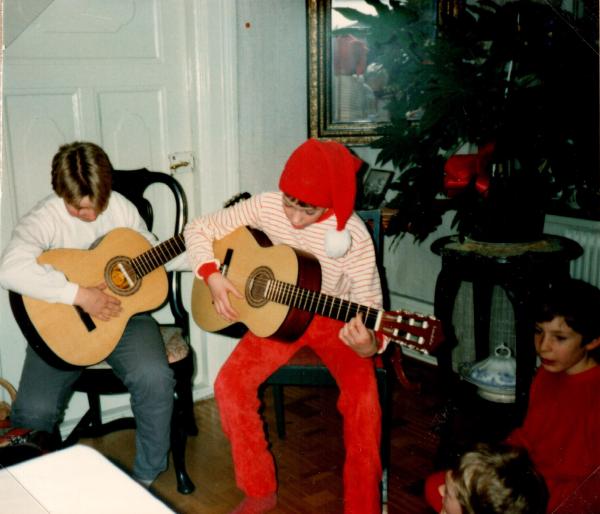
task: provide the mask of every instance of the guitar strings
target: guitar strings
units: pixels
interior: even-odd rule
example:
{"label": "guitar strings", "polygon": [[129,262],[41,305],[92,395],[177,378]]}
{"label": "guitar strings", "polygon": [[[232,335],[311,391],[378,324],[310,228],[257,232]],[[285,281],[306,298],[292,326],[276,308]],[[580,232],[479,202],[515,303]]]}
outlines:
{"label": "guitar strings", "polygon": [[375,325],[380,313],[378,309],[364,306],[360,304],[307,289],[275,279],[258,275],[252,280],[253,292],[259,292],[261,297],[281,304],[288,305],[304,310],[317,313],[340,320],[348,321],[359,313],[363,313],[365,325],[372,329]]}
{"label": "guitar strings", "polygon": [[185,246],[183,233],[178,235],[155,246],[131,260],[133,268],[138,277],[142,277],[185,251]]}
{"label": "guitar strings", "polygon": [[[301,287],[263,275],[258,274],[249,280],[247,274],[238,274],[230,269],[227,276],[236,286],[240,284],[250,286],[251,291],[245,291],[255,299],[259,296],[270,301],[321,314],[325,316],[347,321],[361,311],[364,315],[364,323],[369,328],[376,328],[393,342],[425,354],[429,354],[435,350],[443,340],[439,321],[432,316],[420,315],[400,310],[392,312],[388,312],[369,307]],[[346,306],[345,319],[342,315],[344,304]]]}

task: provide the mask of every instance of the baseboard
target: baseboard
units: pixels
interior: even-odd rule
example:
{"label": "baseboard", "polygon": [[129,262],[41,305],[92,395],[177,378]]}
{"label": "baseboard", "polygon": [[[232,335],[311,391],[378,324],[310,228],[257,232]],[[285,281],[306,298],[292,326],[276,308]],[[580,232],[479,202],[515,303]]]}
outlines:
{"label": "baseboard", "polygon": [[214,389],[212,385],[203,384],[199,384],[194,386],[193,391],[193,397],[194,401],[204,400],[205,399],[212,398],[214,395]]}

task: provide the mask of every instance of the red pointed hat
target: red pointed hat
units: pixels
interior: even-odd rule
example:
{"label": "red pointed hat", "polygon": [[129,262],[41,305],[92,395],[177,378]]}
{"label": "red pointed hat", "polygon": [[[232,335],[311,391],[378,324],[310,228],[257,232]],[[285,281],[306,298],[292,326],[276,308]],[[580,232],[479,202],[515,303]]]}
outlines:
{"label": "red pointed hat", "polygon": [[337,221],[337,234],[328,234],[325,242],[327,253],[334,258],[344,255],[350,247],[350,237],[345,228],[346,223],[354,209],[356,193],[356,174],[364,162],[350,152],[344,145],[331,141],[321,141],[314,139],[309,139],[299,146],[290,156],[280,177],[279,186],[281,191],[303,202],[319,207],[333,208]]}

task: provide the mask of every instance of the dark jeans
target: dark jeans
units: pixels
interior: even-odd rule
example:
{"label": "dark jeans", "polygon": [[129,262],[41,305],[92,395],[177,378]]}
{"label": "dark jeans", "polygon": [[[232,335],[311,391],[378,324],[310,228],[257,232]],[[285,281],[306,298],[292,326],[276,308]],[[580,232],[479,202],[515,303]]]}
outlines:
{"label": "dark jeans", "polygon": [[[175,380],[166,358],[164,346],[156,321],[150,315],[138,315],[130,320],[119,343],[106,360],[131,393],[131,407],[136,420],[136,455],[133,472],[137,479],[152,480],[167,467],[167,460],[170,443],[170,428]],[[62,370],[51,366],[38,356],[36,352],[28,346],[16,401],[12,407],[11,418],[13,426],[52,432],[61,419],[71,393],[71,387],[80,374],[81,370]]]}

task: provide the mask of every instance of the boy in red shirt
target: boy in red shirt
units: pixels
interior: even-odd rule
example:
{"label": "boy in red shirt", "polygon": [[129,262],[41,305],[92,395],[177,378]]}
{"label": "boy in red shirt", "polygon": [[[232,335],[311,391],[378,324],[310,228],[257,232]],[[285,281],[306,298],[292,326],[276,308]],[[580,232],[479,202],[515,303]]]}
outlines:
{"label": "boy in red shirt", "polygon": [[[541,364],[531,386],[528,409],[522,426],[514,430],[508,437],[506,442],[526,449],[536,467],[546,482],[550,495],[547,512],[552,512],[576,490],[600,465],[600,365],[600,289],[579,280],[569,279],[552,285],[541,300],[535,312],[536,321],[534,343]],[[440,474],[430,476],[426,485],[426,496],[432,507],[440,511],[441,499],[436,493]],[[595,511],[600,512],[600,493],[586,500],[599,508]]]}

